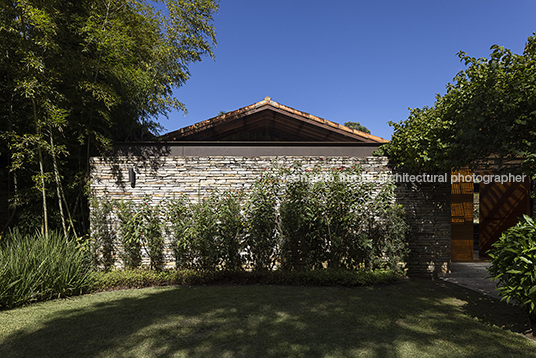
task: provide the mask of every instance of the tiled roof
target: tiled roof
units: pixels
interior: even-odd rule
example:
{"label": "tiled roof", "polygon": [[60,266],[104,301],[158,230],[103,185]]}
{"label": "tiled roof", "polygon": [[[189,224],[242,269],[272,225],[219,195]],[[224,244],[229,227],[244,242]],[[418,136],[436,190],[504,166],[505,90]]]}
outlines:
{"label": "tiled roof", "polygon": [[278,140],[301,141],[325,141],[329,142],[340,141],[345,142],[384,143],[389,142],[382,138],[357,130],[349,128],[345,126],[275,102],[268,96],[261,101],[245,107],[194,124],[166,134],[161,138],[168,141],[201,140],[232,140],[243,137],[247,133],[261,133],[272,131],[270,135]]}

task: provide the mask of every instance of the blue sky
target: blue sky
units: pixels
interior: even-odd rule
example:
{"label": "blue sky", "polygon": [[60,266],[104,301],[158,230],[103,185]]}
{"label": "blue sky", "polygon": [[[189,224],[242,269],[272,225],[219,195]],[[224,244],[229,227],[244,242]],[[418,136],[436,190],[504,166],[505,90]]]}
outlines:
{"label": "blue sky", "polygon": [[161,118],[160,122],[168,132],[215,116],[221,111],[231,111],[260,101],[267,96],[280,103],[341,124],[347,121],[359,122],[369,128],[374,135],[389,139],[393,131],[388,122],[405,120],[409,114],[408,108],[413,108],[433,105],[436,93],[443,94],[446,86],[459,71],[465,68],[456,55],[461,50],[474,57],[488,57],[492,44],[504,46],[516,53],[522,53],[527,37],[536,31],[536,0],[519,0],[501,1],[487,0],[413,1],[303,0],[220,0],[220,12],[214,17],[218,43],[215,52],[215,60],[207,58],[190,66],[191,78],[185,85],[175,91],[176,97],[187,106],[188,114],[173,111],[168,118]]}

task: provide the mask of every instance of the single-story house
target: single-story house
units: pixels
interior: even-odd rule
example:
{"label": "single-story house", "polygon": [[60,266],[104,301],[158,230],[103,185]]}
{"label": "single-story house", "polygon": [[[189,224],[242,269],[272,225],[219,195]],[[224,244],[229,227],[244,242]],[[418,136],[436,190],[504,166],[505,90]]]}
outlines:
{"label": "single-story house", "polygon": [[[307,164],[316,163],[321,159],[324,166],[332,167],[360,165],[365,172],[372,174],[393,174],[387,158],[371,155],[386,140],[286,106],[266,97],[261,101],[166,134],[159,141],[117,144],[113,156],[92,158],[91,190],[96,197],[141,200],[147,194],[161,199],[180,192],[193,197],[203,195],[215,187],[227,189],[248,187],[259,172],[275,161],[290,164],[297,160]],[[474,186],[473,182],[451,185],[450,180],[446,182],[423,182],[409,181],[397,183],[397,200],[405,207],[408,220],[412,227],[410,242],[411,253],[408,261],[409,275],[434,276],[448,271],[451,260],[472,260],[474,253]],[[515,216],[529,209],[528,182],[517,185],[504,183],[499,186],[493,184],[476,186],[480,197],[480,236],[484,238],[477,247],[482,255],[492,240],[497,240],[497,232],[515,221]]]}

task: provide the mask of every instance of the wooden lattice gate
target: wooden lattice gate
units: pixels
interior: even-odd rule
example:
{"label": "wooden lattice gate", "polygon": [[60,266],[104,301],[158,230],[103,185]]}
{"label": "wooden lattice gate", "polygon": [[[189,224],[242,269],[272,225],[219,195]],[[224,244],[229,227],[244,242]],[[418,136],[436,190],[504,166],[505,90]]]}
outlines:
{"label": "wooden lattice gate", "polygon": [[[480,258],[488,258],[487,252],[493,243],[497,241],[503,232],[518,222],[518,218],[525,214],[530,214],[530,181],[527,176],[526,181],[520,182],[500,182],[494,181],[488,184],[480,184],[480,214],[479,237],[479,252]],[[490,172],[484,174],[493,174]]]}
{"label": "wooden lattice gate", "polygon": [[474,187],[471,170],[466,169],[452,172],[452,178],[458,178],[452,181],[451,190],[451,260],[456,261],[467,261],[473,259],[473,203]]}
{"label": "wooden lattice gate", "polygon": [[[502,182],[497,180],[479,183],[479,209],[478,242],[479,259],[489,259],[487,252],[493,243],[497,241],[503,232],[518,222],[518,218],[525,214],[530,214],[530,181],[527,176],[525,181]],[[451,261],[468,261],[473,260],[474,243],[473,228],[474,213],[473,209],[474,187],[472,172],[466,168],[452,173],[453,182],[451,188]],[[495,171],[479,171],[477,176],[497,179]]]}

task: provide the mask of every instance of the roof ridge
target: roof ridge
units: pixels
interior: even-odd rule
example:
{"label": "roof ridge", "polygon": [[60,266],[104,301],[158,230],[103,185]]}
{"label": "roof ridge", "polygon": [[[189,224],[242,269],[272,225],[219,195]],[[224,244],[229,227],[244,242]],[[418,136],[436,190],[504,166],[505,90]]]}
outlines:
{"label": "roof ridge", "polygon": [[296,109],[282,104],[273,100],[267,95],[263,100],[235,110],[221,114],[165,134],[164,136],[170,136],[174,133],[184,134],[191,131],[200,131],[204,128],[208,128],[224,121],[230,118],[249,111],[258,109],[266,105],[273,107],[291,114],[309,119],[326,126],[332,127],[356,135],[365,139],[381,143],[388,143],[386,139],[366,133],[320,117]]}

